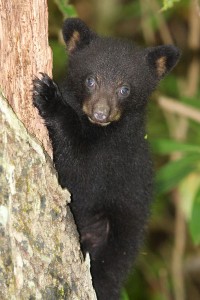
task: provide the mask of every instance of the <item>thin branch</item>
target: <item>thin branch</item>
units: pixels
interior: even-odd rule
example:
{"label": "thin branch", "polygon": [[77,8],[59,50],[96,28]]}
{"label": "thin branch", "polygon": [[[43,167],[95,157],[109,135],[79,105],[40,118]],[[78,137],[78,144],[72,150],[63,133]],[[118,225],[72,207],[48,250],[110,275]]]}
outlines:
{"label": "thin branch", "polygon": [[160,12],[160,8],[158,2],[155,0],[151,0],[151,5],[152,11],[155,15],[157,19],[158,25],[159,23],[158,29],[159,27],[160,34],[162,39],[165,44],[173,44],[173,40],[169,29],[163,16]]}
{"label": "thin branch", "polygon": [[197,6],[197,5],[194,0],[191,2],[189,13],[189,26],[188,41],[188,45],[190,49],[194,50],[198,50],[200,46],[200,20],[198,15]]}
{"label": "thin branch", "polygon": [[150,4],[149,0],[140,0],[140,5],[142,14],[141,15],[141,26],[144,38],[146,43],[151,45],[154,44],[155,44],[155,34],[153,29],[149,21],[149,15],[150,11],[149,6],[150,8]]}
{"label": "thin branch", "polygon": [[[200,48],[200,19],[198,15],[197,7],[195,1],[192,1],[190,7],[189,29],[188,39],[188,43],[189,49],[190,49],[195,52],[193,53],[198,53],[198,52]],[[187,82],[186,87],[184,91],[184,94],[191,97],[195,95],[195,94],[198,89],[200,72],[200,65],[198,56],[194,54],[191,61],[188,71],[187,78]]]}
{"label": "thin branch", "polygon": [[174,287],[175,299],[178,300],[184,300],[185,298],[184,276],[183,267],[183,262],[182,264],[186,241],[185,229],[186,231],[185,217],[182,211],[181,202],[179,191],[180,190],[176,189],[173,196],[175,203],[176,210],[175,229],[175,242],[173,250],[172,261],[172,271]]}
{"label": "thin branch", "polygon": [[164,96],[160,96],[158,99],[158,103],[160,107],[169,112],[172,113],[191,119],[199,123],[200,123],[200,111],[185,104],[181,103],[174,99]]}
{"label": "thin branch", "polygon": [[195,2],[198,15],[200,18],[200,5],[199,0],[196,0]]}

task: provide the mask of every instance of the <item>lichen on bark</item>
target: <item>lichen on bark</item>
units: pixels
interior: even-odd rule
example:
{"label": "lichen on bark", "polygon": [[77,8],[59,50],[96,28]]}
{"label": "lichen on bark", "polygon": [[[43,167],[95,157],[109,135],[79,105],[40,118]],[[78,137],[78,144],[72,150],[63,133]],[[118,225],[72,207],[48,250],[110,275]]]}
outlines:
{"label": "lichen on bark", "polygon": [[0,216],[0,299],[46,299],[92,300],[96,298],[90,279],[89,263],[83,260],[79,245],[78,236],[71,213],[67,205],[70,200],[70,196],[68,190],[62,190],[57,181],[56,173],[52,165],[51,159],[36,140],[28,134],[25,128],[15,115],[5,99],[1,95],[0,104]]}

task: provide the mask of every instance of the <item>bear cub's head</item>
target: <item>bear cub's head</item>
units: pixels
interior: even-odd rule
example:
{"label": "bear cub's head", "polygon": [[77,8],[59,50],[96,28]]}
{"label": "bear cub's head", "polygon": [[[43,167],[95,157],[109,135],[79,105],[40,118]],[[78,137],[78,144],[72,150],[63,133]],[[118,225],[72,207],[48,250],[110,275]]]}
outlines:
{"label": "bear cub's head", "polygon": [[101,37],[89,29],[84,22],[76,18],[69,18],[64,22],[63,29],[63,35],[67,48],[69,56],[69,62],[67,80],[68,89],[71,90],[77,100],[80,110],[89,120],[92,124],[106,126],[113,122],[119,121],[123,117],[125,109],[130,111],[146,104],[148,97],[158,83],[176,64],[180,55],[179,51],[175,46],[167,45],[141,49],[135,46],[130,42],[113,38]]}

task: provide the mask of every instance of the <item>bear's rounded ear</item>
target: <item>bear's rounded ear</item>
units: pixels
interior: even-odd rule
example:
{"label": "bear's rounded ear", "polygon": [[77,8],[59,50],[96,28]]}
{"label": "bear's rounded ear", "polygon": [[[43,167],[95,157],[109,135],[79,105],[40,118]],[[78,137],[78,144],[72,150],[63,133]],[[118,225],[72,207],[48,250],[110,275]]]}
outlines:
{"label": "bear's rounded ear", "polygon": [[180,56],[180,50],[176,47],[172,45],[161,45],[163,46],[151,47],[146,49],[147,52],[146,57],[148,64],[150,68],[154,73],[158,79],[162,79],[165,75],[169,73],[177,63]]}
{"label": "bear's rounded ear", "polygon": [[83,21],[78,18],[69,18],[64,21],[64,22],[62,31],[64,40],[66,44],[68,52],[70,54],[80,49],[89,44],[92,40],[96,38],[98,36],[93,32],[91,31]]}

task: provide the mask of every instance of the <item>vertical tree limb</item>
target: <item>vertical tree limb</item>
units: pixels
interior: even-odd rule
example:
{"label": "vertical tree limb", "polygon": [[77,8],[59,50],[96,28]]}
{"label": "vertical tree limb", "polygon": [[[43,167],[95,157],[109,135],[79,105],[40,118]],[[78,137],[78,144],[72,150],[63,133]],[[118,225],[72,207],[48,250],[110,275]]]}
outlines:
{"label": "vertical tree limb", "polygon": [[24,0],[20,1],[4,0],[0,0],[0,82],[0,86],[6,98],[19,118],[24,124],[30,133],[34,133],[43,144],[48,153],[51,154],[51,148],[48,139],[47,129],[44,127],[38,114],[32,105],[32,80],[34,75],[38,75],[42,71],[52,75],[52,57],[51,50],[48,44],[48,19],[47,2],[46,0],[42,1]]}

